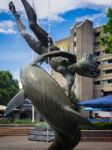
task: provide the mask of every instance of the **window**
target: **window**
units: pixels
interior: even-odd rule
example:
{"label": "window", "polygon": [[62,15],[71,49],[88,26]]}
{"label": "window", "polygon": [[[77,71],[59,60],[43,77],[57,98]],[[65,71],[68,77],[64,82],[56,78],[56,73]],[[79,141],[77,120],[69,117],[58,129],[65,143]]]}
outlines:
{"label": "window", "polygon": [[76,47],[74,47],[73,52],[73,54],[76,54],[77,50],[76,51]]}
{"label": "window", "polygon": [[104,84],[108,84],[108,80],[103,80],[102,83]]}
{"label": "window", "polygon": [[76,47],[76,41],[74,41],[74,47]]}
{"label": "window", "polygon": [[108,63],[112,63],[112,59],[110,59],[109,61],[108,59]]}
{"label": "window", "polygon": [[95,47],[99,47],[100,46],[100,42],[96,42],[94,43]]}
{"label": "window", "polygon": [[97,64],[100,65],[102,63],[98,61],[97,60]]}
{"label": "window", "polygon": [[104,64],[111,64],[112,63],[112,59],[108,60],[104,60],[103,63]]}
{"label": "window", "polygon": [[100,74],[105,74],[105,71],[103,70],[99,71],[102,73]]}
{"label": "window", "polygon": [[112,79],[108,79],[110,80],[103,80],[102,83],[105,84],[111,84],[112,83]]}
{"label": "window", "polygon": [[109,78],[108,83],[112,83],[112,79],[110,79]]}
{"label": "window", "polygon": [[108,64],[108,60],[106,60],[102,62],[104,63],[102,64]]}
{"label": "window", "polygon": [[95,34],[95,38],[96,37],[100,36],[100,32],[96,32]]}
{"label": "window", "polygon": [[110,70],[105,70],[106,75],[107,74],[112,73],[112,69],[108,69]]}
{"label": "window", "polygon": [[94,81],[95,85],[100,85],[100,81],[95,81],[95,83]]}
{"label": "window", "polygon": [[76,32],[74,32],[74,37],[76,37]]}
{"label": "window", "polygon": [[100,54],[100,52],[95,52],[94,54],[95,56],[99,56]]}
{"label": "window", "polygon": [[76,52],[77,51],[76,48],[75,46],[73,51]]}
{"label": "window", "polygon": [[76,43],[76,36],[74,36],[74,40]]}

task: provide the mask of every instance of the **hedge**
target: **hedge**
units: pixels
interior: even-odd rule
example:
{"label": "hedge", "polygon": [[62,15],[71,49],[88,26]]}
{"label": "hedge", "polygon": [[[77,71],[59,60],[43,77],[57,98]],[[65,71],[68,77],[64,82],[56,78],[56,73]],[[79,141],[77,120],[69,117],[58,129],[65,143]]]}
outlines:
{"label": "hedge", "polygon": [[14,120],[6,119],[0,119],[0,124],[35,124],[31,122],[33,121],[31,120],[26,119],[22,120],[24,119],[19,120],[19,119]]}
{"label": "hedge", "polygon": [[93,123],[93,128],[89,128],[84,126],[81,126],[81,129],[84,130],[112,130],[112,121],[111,123],[107,122],[109,123],[105,123],[99,122],[101,123],[95,122],[97,123]]}
{"label": "hedge", "polygon": [[[0,124],[35,124],[35,127],[44,129],[49,128],[49,126],[45,121],[41,122],[36,121],[38,122],[36,123],[32,123],[32,121],[27,119],[23,120],[18,120],[18,119],[14,121],[12,121],[8,119],[0,119]],[[94,127],[93,130],[96,130],[94,129],[99,130],[112,130],[112,122],[110,123],[103,123],[99,122],[101,123],[95,122],[97,123],[93,123]],[[92,128],[86,128],[88,127],[81,126],[81,129],[84,130],[89,130]]]}

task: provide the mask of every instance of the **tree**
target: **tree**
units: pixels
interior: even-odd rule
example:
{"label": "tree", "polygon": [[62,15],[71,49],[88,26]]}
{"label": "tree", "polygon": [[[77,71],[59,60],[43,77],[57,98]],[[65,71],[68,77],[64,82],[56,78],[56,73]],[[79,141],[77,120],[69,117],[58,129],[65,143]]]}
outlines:
{"label": "tree", "polygon": [[20,88],[19,90],[19,85],[18,82],[19,84],[18,80],[13,79],[13,78],[12,74],[8,71],[0,71],[0,105],[7,105],[10,100],[15,94],[19,92]]}
{"label": "tree", "polygon": [[107,24],[103,26],[103,32],[101,37],[101,41],[102,45],[103,45],[107,48],[104,50],[108,53],[112,53],[112,8],[108,8],[106,15],[108,19]]}

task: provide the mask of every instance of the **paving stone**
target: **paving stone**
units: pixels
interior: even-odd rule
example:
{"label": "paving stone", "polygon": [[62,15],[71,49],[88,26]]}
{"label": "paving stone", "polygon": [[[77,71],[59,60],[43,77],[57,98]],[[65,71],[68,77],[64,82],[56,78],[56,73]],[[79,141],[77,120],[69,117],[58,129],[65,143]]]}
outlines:
{"label": "paving stone", "polygon": [[[29,141],[27,136],[0,136],[0,150],[47,150],[48,148],[51,143],[52,142],[41,142],[33,141]],[[74,148],[74,150],[112,150],[112,142],[80,142],[77,147]]]}

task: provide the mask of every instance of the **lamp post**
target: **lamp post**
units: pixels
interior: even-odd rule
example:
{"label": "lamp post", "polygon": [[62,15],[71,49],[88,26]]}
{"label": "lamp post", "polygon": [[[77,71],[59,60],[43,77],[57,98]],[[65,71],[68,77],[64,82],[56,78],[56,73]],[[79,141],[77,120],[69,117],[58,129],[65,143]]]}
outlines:
{"label": "lamp post", "polygon": [[[32,121],[34,124],[35,120],[35,109],[33,105],[32,106]],[[35,7],[34,0],[32,0],[32,7],[33,7],[36,14],[37,16],[36,8]],[[32,50],[32,52],[32,63],[34,59],[33,52]],[[33,33],[32,31],[32,35],[33,37]]]}
{"label": "lamp post", "polygon": [[[33,104],[32,106],[32,123],[36,122],[35,121],[35,110]],[[33,50],[32,52],[32,63],[33,61],[34,57],[33,54]]]}

